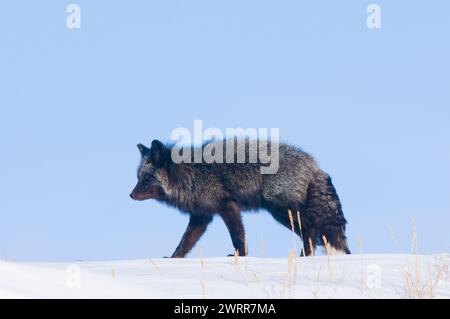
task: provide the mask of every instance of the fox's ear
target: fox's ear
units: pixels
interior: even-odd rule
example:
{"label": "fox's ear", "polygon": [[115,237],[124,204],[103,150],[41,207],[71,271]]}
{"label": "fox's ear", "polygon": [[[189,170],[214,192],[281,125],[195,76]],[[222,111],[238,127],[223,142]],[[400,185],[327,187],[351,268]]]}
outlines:
{"label": "fox's ear", "polygon": [[151,149],[160,150],[164,148],[164,144],[160,141],[155,139],[155,140],[152,141],[151,145]]}
{"label": "fox's ear", "polygon": [[151,144],[150,155],[153,164],[157,167],[161,167],[164,165],[166,152],[165,151],[165,147],[163,143],[161,141],[157,140],[153,140]]}
{"label": "fox's ear", "polygon": [[140,142],[137,146],[137,147],[139,150],[141,154],[141,156],[143,156],[149,153],[150,151],[151,150],[142,144]]}

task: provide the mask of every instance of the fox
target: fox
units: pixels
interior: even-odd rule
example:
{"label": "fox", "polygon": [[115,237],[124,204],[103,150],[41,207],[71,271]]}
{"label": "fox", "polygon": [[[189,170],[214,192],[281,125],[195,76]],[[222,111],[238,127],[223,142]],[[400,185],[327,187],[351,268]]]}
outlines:
{"label": "fox", "polygon": [[[242,211],[268,211],[278,223],[295,232],[303,242],[301,256],[313,256],[317,246],[325,246],[340,254],[350,254],[345,232],[347,223],[342,210],[341,203],[330,176],[321,170],[313,157],[299,148],[285,143],[275,143],[267,141],[272,150],[275,145],[278,150],[278,170],[272,174],[262,174],[260,169],[268,164],[258,154],[255,161],[250,161],[249,149],[250,141],[246,140],[242,143],[245,153],[245,159],[237,162],[175,161],[173,155],[175,145],[154,139],[149,147],[142,144],[137,145],[141,158],[137,171],[137,184],[129,195],[133,200],[140,201],[152,199],[170,206],[189,216],[189,222],[183,236],[170,258],[184,258],[192,249],[204,233],[215,216],[219,215],[228,229],[234,251],[231,255],[248,256],[245,231],[242,219]],[[203,151],[215,141],[208,141],[199,146],[189,146],[192,159],[196,151]]]}

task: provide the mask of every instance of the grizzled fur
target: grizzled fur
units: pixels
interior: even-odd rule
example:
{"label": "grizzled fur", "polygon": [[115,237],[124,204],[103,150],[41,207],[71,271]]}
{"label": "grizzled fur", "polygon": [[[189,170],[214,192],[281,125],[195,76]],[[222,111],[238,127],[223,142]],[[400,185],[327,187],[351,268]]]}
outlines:
{"label": "grizzled fur", "polygon": [[[240,163],[199,163],[173,163],[171,155],[172,146],[166,145],[155,139],[149,149],[142,144],[138,145],[142,157],[138,172],[138,183],[130,195],[134,200],[156,199],[189,214],[190,220],[186,230],[172,257],[184,257],[193,247],[203,234],[215,214],[219,214],[228,228],[235,250],[242,256],[246,254],[244,226],[241,217],[241,211],[260,209],[264,209],[271,213],[275,220],[291,230],[288,209],[293,212],[296,233],[304,239],[305,255],[313,255],[316,245],[323,245],[323,236],[325,236],[331,247],[340,252],[349,253],[345,232],[346,221],[343,215],[340,202],[330,177],[320,169],[312,157],[298,148],[282,143],[273,146],[279,146],[279,171],[275,174],[261,174],[260,169],[263,164],[258,159],[257,163],[248,163],[248,147],[246,147],[246,163]],[[302,235],[297,226],[297,211],[299,211],[302,225]],[[272,149],[268,141],[268,150]],[[244,145],[248,145],[248,139]]]}

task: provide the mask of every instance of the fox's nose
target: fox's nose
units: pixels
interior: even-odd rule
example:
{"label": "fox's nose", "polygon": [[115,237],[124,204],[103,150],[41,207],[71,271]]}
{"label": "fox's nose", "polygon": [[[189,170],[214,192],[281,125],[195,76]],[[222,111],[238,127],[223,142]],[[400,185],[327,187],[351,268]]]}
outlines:
{"label": "fox's nose", "polygon": [[130,195],[130,198],[134,199],[134,194],[132,193],[130,193],[129,197]]}

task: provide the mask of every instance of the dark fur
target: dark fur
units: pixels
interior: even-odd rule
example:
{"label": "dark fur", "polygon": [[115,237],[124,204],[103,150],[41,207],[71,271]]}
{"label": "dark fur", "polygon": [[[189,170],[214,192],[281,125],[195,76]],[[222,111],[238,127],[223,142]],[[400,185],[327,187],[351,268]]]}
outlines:
{"label": "dark fur", "polygon": [[291,229],[288,208],[293,212],[296,233],[300,235],[297,222],[297,211],[300,212],[302,227],[302,237],[305,241],[304,246],[306,255],[311,255],[316,245],[323,245],[323,235],[327,239],[331,246],[338,250],[349,253],[345,232],[346,221],[343,215],[340,202],[330,177],[319,168],[312,157],[298,148],[284,144],[279,144],[279,171],[274,175],[262,175],[259,168],[263,165],[258,158],[258,163],[219,163],[184,163],[176,164],[171,159],[171,146],[154,140],[150,149],[141,144],[137,145],[142,155],[141,164],[138,171],[138,182],[130,196],[135,200],[155,199],[177,208],[190,215],[189,225],[172,257],[184,257],[192,248],[203,234],[215,214],[219,214],[227,226],[235,249],[241,256],[246,255],[244,226],[241,217],[241,211],[265,208],[281,224]]}

